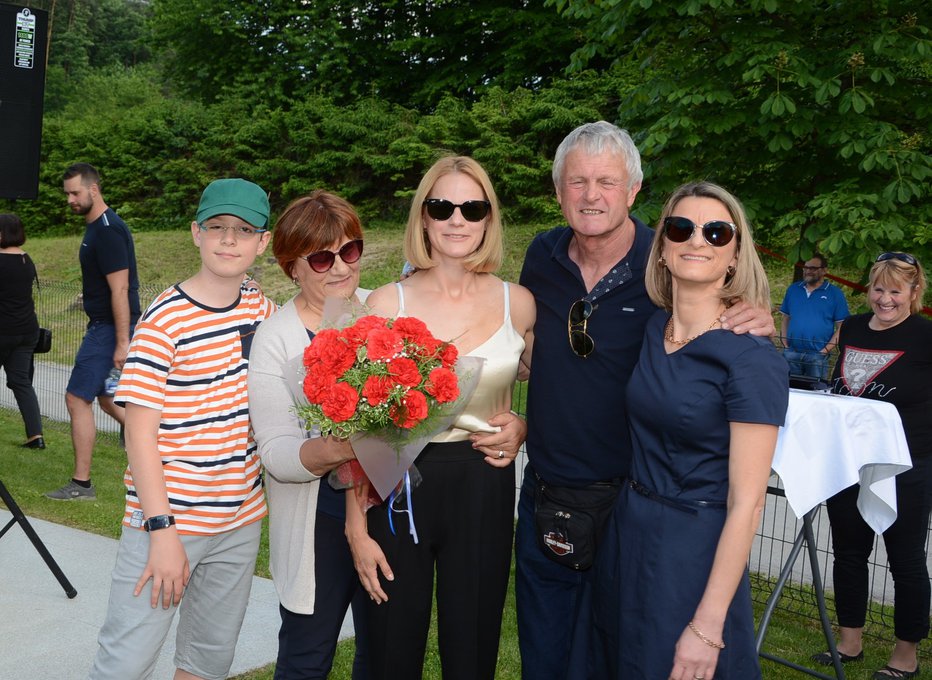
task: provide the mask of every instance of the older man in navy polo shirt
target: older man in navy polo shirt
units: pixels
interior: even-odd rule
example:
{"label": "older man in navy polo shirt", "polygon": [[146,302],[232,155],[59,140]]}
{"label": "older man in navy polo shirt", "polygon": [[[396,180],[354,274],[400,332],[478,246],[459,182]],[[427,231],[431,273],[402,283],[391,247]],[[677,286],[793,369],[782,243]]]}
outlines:
{"label": "older man in navy polo shirt", "polygon": [[[578,571],[549,560],[537,543],[534,516],[536,483],[579,488],[603,481],[620,480],[627,475],[631,454],[625,403],[625,389],[638,358],[646,321],[656,309],[645,291],[644,274],[653,231],[628,213],[641,186],[642,175],[639,152],[627,132],[602,121],[580,126],[565,138],[554,156],[553,177],[557,198],[568,225],[539,234],[528,248],[520,282],[534,293],[537,305],[528,400],[528,462],[520,495],[516,539],[516,593],[522,676],[527,680],[585,677],[585,658],[571,658],[570,650],[585,650],[590,627],[590,570]],[[766,336],[775,331],[769,310],[755,310],[740,302],[727,311],[722,327]]]}

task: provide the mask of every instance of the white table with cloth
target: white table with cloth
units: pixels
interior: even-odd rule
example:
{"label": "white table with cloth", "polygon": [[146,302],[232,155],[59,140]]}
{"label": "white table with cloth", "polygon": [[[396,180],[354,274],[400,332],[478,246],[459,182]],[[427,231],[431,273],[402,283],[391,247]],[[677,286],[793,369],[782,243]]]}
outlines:
{"label": "white table with cloth", "polygon": [[[822,502],[851,485],[860,483],[858,506],[862,516],[875,532],[882,533],[897,519],[895,476],[913,467],[898,411],[891,403],[862,398],[791,389],[785,423],[779,432],[772,468],[782,481],[783,490],[768,489],[784,496],[797,517],[803,519],[803,524],[773,592],[768,600],[758,631],[757,646],[761,656],[816,677],[831,679],[832,677],[765,653],[761,649],[769,620],[787,578],[804,544],[808,547],[813,584],[825,634],[830,650],[835,653],[834,637],[825,607],[824,596],[811,520]],[[844,680],[845,676],[840,660],[835,659],[835,677]]]}

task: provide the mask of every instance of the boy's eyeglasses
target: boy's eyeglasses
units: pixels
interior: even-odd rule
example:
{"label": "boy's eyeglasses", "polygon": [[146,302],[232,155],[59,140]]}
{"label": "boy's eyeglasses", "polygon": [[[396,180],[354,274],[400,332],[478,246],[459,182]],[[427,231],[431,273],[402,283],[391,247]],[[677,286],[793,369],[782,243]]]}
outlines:
{"label": "boy's eyeglasses", "polygon": [[682,243],[688,241],[692,236],[696,228],[700,228],[704,239],[709,245],[716,247],[723,247],[732,241],[736,232],[736,225],[730,222],[719,220],[710,221],[702,225],[698,225],[688,218],[677,216],[667,216],[663,221],[664,233],[667,239],[676,243]]}
{"label": "boy's eyeglasses", "polygon": [[917,266],[918,262],[916,258],[908,253],[898,252],[885,252],[878,256],[875,262],[881,262],[893,259],[898,260],[912,266]]}
{"label": "boy's eyeglasses", "polygon": [[587,321],[594,310],[593,306],[588,300],[580,299],[573,303],[570,309],[568,317],[568,331],[569,341],[572,351],[581,358],[586,358],[594,349],[594,340],[587,334]]}
{"label": "boy's eyeglasses", "polygon": [[237,238],[250,239],[259,234],[267,232],[267,229],[260,229],[247,225],[231,226],[227,226],[216,224],[207,225],[199,224],[199,228],[209,237],[219,239],[225,237],[228,230],[232,231],[233,235]]}
{"label": "boy's eyeglasses", "polygon": [[470,222],[479,222],[487,216],[491,208],[490,202],[485,200],[470,200],[459,204],[455,204],[448,200],[444,199],[431,198],[424,201],[427,214],[433,219],[439,221],[447,220],[452,216],[455,209],[459,208],[464,219]]}
{"label": "boy's eyeglasses", "polygon": [[302,258],[307,261],[312,270],[318,273],[326,273],[333,267],[337,254],[345,264],[351,264],[356,263],[361,257],[363,250],[363,239],[356,239],[346,243],[337,251],[323,250],[312,253]]}

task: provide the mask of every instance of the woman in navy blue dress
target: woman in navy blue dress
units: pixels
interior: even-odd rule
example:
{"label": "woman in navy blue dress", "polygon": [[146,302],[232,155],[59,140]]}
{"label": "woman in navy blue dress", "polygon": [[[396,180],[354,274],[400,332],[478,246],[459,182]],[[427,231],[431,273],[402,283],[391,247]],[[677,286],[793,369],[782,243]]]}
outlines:
{"label": "woman in navy blue dress", "polygon": [[762,677],[754,647],[754,628],[746,563],[762,510],[778,429],[783,423],[789,396],[785,363],[768,340],[719,329],[719,316],[732,300],[741,299],[756,307],[769,305],[769,289],[741,204],[725,190],[708,182],[681,186],[666,203],[651,250],[646,278],[650,298],[662,309],[649,321],[639,361],[626,391],[634,450],[630,481],[625,485],[610,524],[598,566],[595,622],[599,642],[592,677],[655,680],[751,680]]}

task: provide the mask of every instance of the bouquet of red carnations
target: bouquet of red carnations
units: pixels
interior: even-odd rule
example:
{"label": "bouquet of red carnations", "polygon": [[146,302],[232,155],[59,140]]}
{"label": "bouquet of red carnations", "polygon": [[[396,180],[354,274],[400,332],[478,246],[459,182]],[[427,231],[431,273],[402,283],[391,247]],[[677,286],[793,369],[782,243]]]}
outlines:
{"label": "bouquet of red carnations", "polygon": [[[331,476],[331,484],[338,488],[356,487],[362,480],[371,482],[370,506],[386,499],[404,477],[416,457],[431,438],[448,427],[459,413],[475,386],[482,362],[474,357],[458,357],[456,347],[433,336],[421,320],[411,317],[389,319],[367,314],[341,328],[327,328],[319,331],[305,351],[303,390],[309,404],[297,406],[297,415],[322,435],[351,439],[358,460],[339,466]],[[323,318],[353,318],[350,311],[333,312],[329,300]]]}
{"label": "bouquet of red carnations", "polygon": [[456,346],[437,340],[420,319],[405,317],[392,320],[369,315],[342,329],[325,329],[318,332],[304,353],[304,392],[310,404],[299,411],[306,421],[316,426],[321,434],[347,438],[354,434],[395,428],[413,430],[441,412],[442,405],[454,402],[459,395],[458,378],[452,369],[457,357]]}

